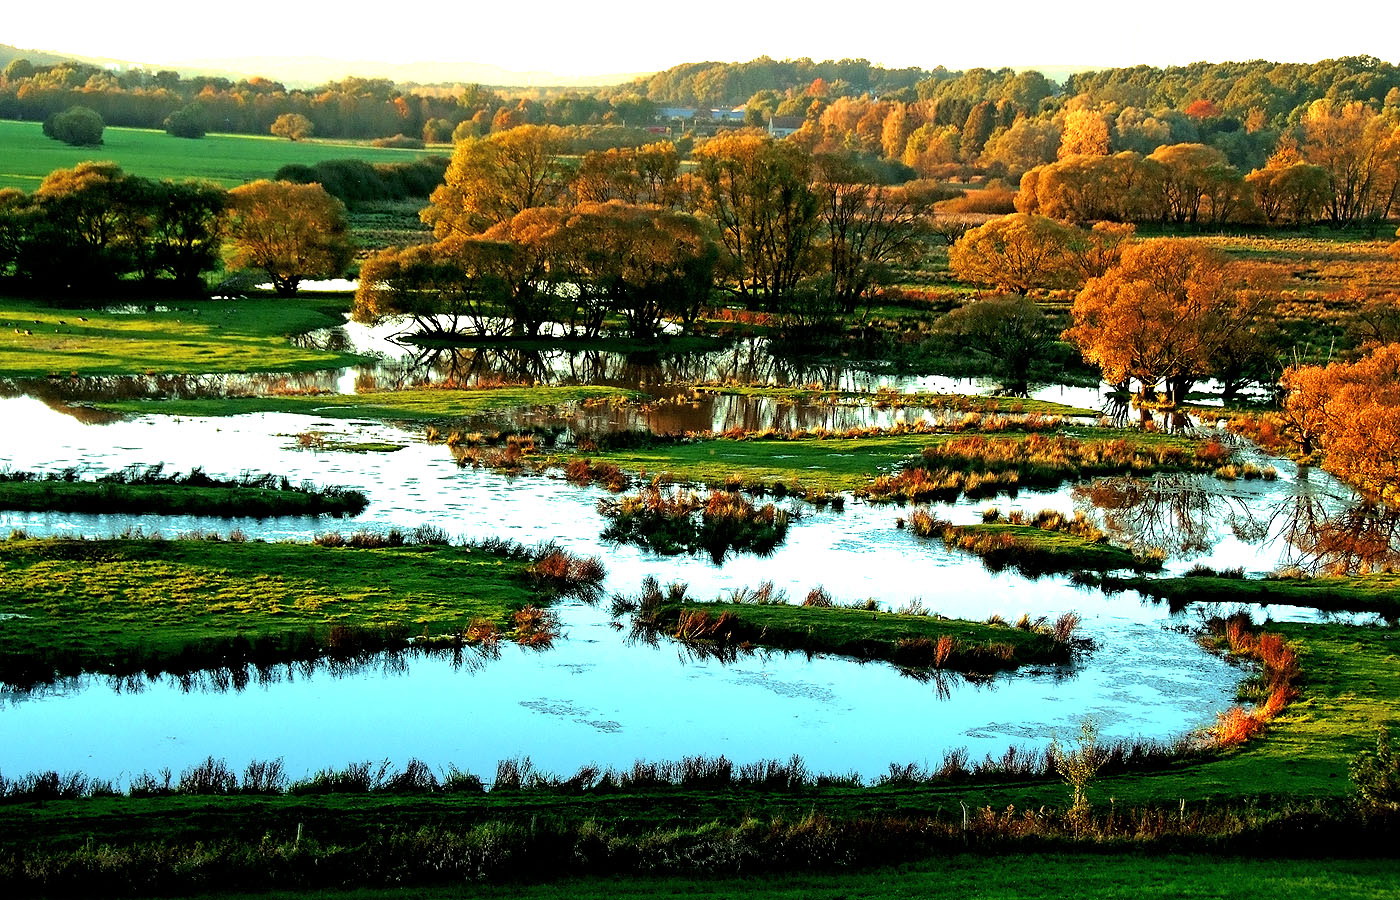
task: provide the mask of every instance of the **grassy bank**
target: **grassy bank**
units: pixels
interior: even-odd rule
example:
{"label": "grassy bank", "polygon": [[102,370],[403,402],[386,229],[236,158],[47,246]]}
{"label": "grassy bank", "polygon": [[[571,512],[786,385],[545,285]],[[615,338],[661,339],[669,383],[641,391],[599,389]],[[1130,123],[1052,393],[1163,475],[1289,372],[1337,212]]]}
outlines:
{"label": "grassy bank", "polygon": [[[1142,872],[1160,872],[1175,896],[1245,896],[1214,875],[1271,871],[1280,879],[1249,883],[1249,897],[1266,885],[1298,885],[1299,895],[1392,896],[1397,818],[1362,814],[1347,802],[1347,762],[1373,742],[1377,725],[1400,718],[1400,630],[1317,625],[1270,625],[1297,645],[1303,657],[1302,696],[1271,722],[1268,733],[1239,749],[1100,777],[1090,786],[1094,809],[1088,820],[1066,817],[1067,787],[1032,760],[1027,774],[1014,774],[1017,756],[992,762],[986,775],[896,769],[871,787],[842,776],[820,779],[796,761],[730,769],[700,759],[664,769],[641,764],[603,786],[596,766],[569,778],[525,777],[520,761],[497,771],[497,789],[429,790],[426,776],[409,785],[330,793],[155,794],[147,797],[9,798],[0,805],[0,871],[18,894],[190,894],[213,891],[362,886],[357,896],[452,896],[452,888],[377,894],[363,885],[441,884],[483,879],[510,882],[498,888],[473,887],[482,896],[592,896],[606,888],[699,890],[723,897],[735,872],[745,872],[745,897],[784,884],[773,896],[807,896],[806,886],[877,897],[934,878],[962,878],[988,886],[982,897],[1063,896],[1072,876],[1076,894],[1116,896],[1146,896]],[[624,873],[628,875],[523,887],[522,878],[565,879],[571,874]],[[1342,864],[1289,859],[1362,854],[1386,859]],[[1052,874],[1040,879],[1024,868],[1042,860]],[[898,871],[863,868],[905,863]],[[966,867],[964,876],[944,872],[949,866]]]}
{"label": "grassy bank", "polygon": [[45,137],[38,122],[0,121],[0,145],[6,149],[0,164],[0,187],[33,191],[51,171],[89,160],[114,161],[130,174],[159,179],[208,179],[228,188],[273,175],[282,166],[293,163],[309,165],[328,159],[360,159],[372,163],[407,162],[434,151],[373,148],[366,143],[314,139],[294,142],[270,136],[211,134],[197,140],[176,138],[163,131],[116,127],[105,128],[101,147],[76,147]]}
{"label": "grassy bank", "polygon": [[1051,664],[1068,662],[1073,656],[1073,622],[1062,633],[1044,623],[1025,621],[1022,627],[946,619],[930,615],[904,614],[865,609],[815,605],[798,606],[782,602],[764,603],[711,602],[666,604],[644,614],[648,627],[683,640],[709,642],[725,649],[747,646],[837,654],[865,660],[885,660],[906,666],[968,672],[991,672],[1036,663]]}
{"label": "grassy bank", "polygon": [[1104,588],[1111,590],[1134,590],[1177,606],[1200,602],[1275,604],[1341,611],[1375,611],[1393,615],[1400,611],[1400,574],[1372,574],[1347,577],[1281,578],[1234,578],[1218,576],[1186,576],[1171,578],[1111,578],[1104,581]]}
{"label": "grassy bank", "polygon": [[349,354],[297,348],[288,341],[290,336],[342,324],[347,300],[302,299],[205,300],[172,302],[156,311],[120,312],[104,310],[101,301],[92,301],[87,308],[55,308],[33,300],[0,298],[0,377],[13,378],[78,375],[181,374],[300,371],[348,366],[362,360]]}
{"label": "grassy bank", "polygon": [[852,898],[924,898],[951,897],[987,900],[1057,900],[1071,895],[1082,900],[1175,900],[1210,897],[1219,900],[1254,900],[1261,895],[1284,898],[1325,897],[1335,900],[1373,900],[1396,896],[1395,881],[1400,878],[1400,863],[1394,860],[1316,859],[1293,860],[1128,853],[1020,853],[994,856],[958,854],[934,861],[864,871],[736,878],[663,878],[649,877],[572,879],[554,884],[515,884],[499,886],[375,889],[317,893],[239,895],[239,900],[317,897],[323,900],[427,900],[431,898],[515,898],[519,900],[650,900],[657,897],[683,897],[700,900],[743,897],[755,900],[848,900]]}
{"label": "grassy bank", "polygon": [[339,488],[318,488],[308,485],[291,485],[287,480],[266,476],[230,480],[212,478],[197,471],[185,476],[127,476],[122,472],[93,481],[70,480],[65,474],[0,473],[0,510],[179,515],[262,518],[276,516],[358,515],[368,503],[362,492]]}
{"label": "grassy bank", "polygon": [[[374,548],[309,544],[200,540],[82,540],[17,538],[0,545],[0,678],[19,685],[87,671],[121,674],[168,671],[179,672],[243,662],[279,662],[333,652],[356,653],[403,646],[417,637],[463,638],[520,629],[515,613],[551,598],[552,586],[536,577],[541,562],[520,551],[418,544]],[[360,544],[384,543],[376,537]]]}
{"label": "grassy bank", "polygon": [[1100,411],[1054,402],[1015,397],[932,393],[927,392],[903,393],[892,391],[846,391],[760,385],[699,385],[692,390],[698,394],[771,398],[781,402],[898,409],[906,407],[951,410],[968,412],[1057,416],[1099,416]]}
{"label": "grassy bank", "polygon": [[427,388],[353,394],[319,394],[284,396],[119,401],[93,404],[99,408],[130,415],[154,414],[188,416],[226,416],[260,412],[281,412],[339,418],[375,418],[404,421],[443,422],[489,412],[615,399],[630,399],[638,395],[633,391],[605,386],[524,386],[462,390]]}
{"label": "grassy bank", "polygon": [[[870,486],[878,474],[920,462],[919,457],[927,448],[937,448],[965,438],[966,434],[914,432],[906,433],[789,437],[761,434],[745,439],[719,437],[631,449],[604,450],[586,455],[596,465],[614,465],[628,472],[665,476],[673,480],[712,486],[782,486],[789,491],[854,491]],[[1076,427],[1063,432],[1081,441],[1120,441],[1145,453],[1171,449],[1188,458],[1200,446],[1200,441],[1150,432]],[[989,446],[1005,445],[1008,449],[1027,439],[1025,433],[1011,431],[984,435]],[[963,469],[977,469],[975,461],[959,459]],[[1012,468],[1002,463],[998,470]]]}

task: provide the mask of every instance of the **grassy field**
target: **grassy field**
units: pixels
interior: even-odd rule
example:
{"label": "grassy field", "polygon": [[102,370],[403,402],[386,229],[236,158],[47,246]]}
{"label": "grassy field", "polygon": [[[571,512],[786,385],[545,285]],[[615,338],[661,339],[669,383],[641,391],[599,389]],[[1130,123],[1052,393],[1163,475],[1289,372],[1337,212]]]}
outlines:
{"label": "grassy field", "polygon": [[542,599],[526,580],[527,562],[466,548],[414,546],[380,549],[329,548],[305,544],[247,542],[110,540],[86,541],[14,539],[0,543],[0,654],[6,675],[91,670],[121,673],[198,665],[204,647],[222,650],[235,641],[271,641],[282,649],[310,634],[318,648],[335,643],[333,629],[406,630],[409,635],[458,633],[479,618],[505,628],[513,611]]}
{"label": "grassy field", "polygon": [[367,501],[363,493],[337,490],[327,492],[230,484],[193,485],[187,484],[142,484],[44,479],[28,480],[7,480],[0,476],[0,509],[7,510],[245,517],[344,515],[356,515],[364,509]]}
{"label": "grassy field", "polygon": [[224,416],[258,412],[281,412],[345,418],[371,417],[393,420],[448,421],[491,411],[557,405],[611,398],[632,398],[636,392],[605,386],[535,386],[476,389],[471,390],[417,389],[349,395],[329,394],[265,397],[118,401],[94,404],[103,409],[128,414],[156,414],[190,416]]}
{"label": "grassy field", "polygon": [[1256,900],[1260,896],[1286,900],[1378,900],[1400,896],[1400,861],[1317,859],[1293,860],[1134,854],[1016,854],[994,856],[962,854],[916,864],[852,872],[734,878],[603,878],[573,879],[553,884],[418,888],[238,895],[238,900],[260,897],[269,900],[440,900],[475,898],[485,900],[647,900],[682,897],[697,900],[748,898],[755,900],[850,900],[856,898],[953,898],[960,900],[1111,900]]}
{"label": "grassy field", "polygon": [[101,147],[75,147],[44,137],[39,122],[0,121],[0,188],[11,187],[32,192],[51,171],[89,160],[115,161],[128,173],[151,178],[181,180],[190,178],[207,179],[229,188],[260,178],[271,178],[281,166],[293,163],[310,165],[323,160],[351,158],[374,162],[402,162],[440,151],[375,148],[363,143],[310,140],[294,142],[271,136],[210,134],[199,140],[176,138],[162,131],[111,127],[105,129]]}
{"label": "grassy field", "polygon": [[87,308],[55,308],[30,300],[0,298],[0,378],[41,377],[52,375],[189,374],[311,370],[349,366],[361,359],[348,354],[296,348],[287,340],[290,336],[342,324],[346,300],[303,299],[299,300],[270,299],[186,301],[170,304],[166,311],[129,314],[103,311],[100,301]]}

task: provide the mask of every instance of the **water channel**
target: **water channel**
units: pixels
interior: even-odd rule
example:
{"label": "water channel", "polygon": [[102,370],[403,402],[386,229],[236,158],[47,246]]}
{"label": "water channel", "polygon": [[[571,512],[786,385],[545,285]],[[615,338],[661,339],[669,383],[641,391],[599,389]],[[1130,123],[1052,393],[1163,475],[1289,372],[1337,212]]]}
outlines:
{"label": "water channel", "polygon": [[[110,535],[134,528],[166,534],[239,528],[253,539],[306,539],[322,531],[434,525],[462,538],[503,537],[530,544],[553,539],[572,552],[601,556],[609,572],[604,592],[635,593],[644,577],[686,582],[701,599],[770,580],[797,599],[819,584],[841,601],[873,597],[890,609],[916,599],[942,615],[975,619],[1079,613],[1098,650],[1072,667],[1032,667],[976,683],[954,676],[934,683],[910,677],[889,665],[797,654],[757,653],[728,662],[698,657],[677,643],[633,643],[602,607],[569,600],[559,607],[565,637],[547,652],[504,646],[495,659],[383,658],[346,672],[289,667],[249,678],[111,680],[93,675],[27,692],[0,693],[0,771],[75,770],[120,781],[144,770],[180,769],[213,754],[238,767],[249,760],[283,757],[292,776],[357,760],[421,758],[436,768],[451,764],[489,777],[498,759],[528,755],[540,769],[567,773],[586,763],[622,767],[637,760],[723,754],[739,762],[801,754],[812,769],[877,776],[892,762],[936,765],[951,748],[998,755],[1010,745],[1041,748],[1054,736],[1070,737],[1090,714],[1109,737],[1169,738],[1209,724],[1232,701],[1241,672],[1198,648],[1188,633],[1203,611],[1176,613],[1129,592],[1107,595],[1057,576],[1032,581],[1013,572],[990,573],[976,560],[895,528],[898,509],[851,500],[840,512],[787,501],[802,516],[770,557],[665,557],[600,541],[603,521],[594,508],[603,491],[543,475],[509,476],[457,465],[447,447],[426,443],[418,427],[277,413],[208,418],[92,416],[80,403],[98,396],[264,392],[296,380],[344,391],[409,376],[411,360],[387,354],[375,365],[308,375],[72,380],[10,385],[0,403],[0,464],[44,472],[74,467],[90,475],[138,464],[230,475],[252,470],[364,490],[371,505],[353,521],[0,513],[0,527],[38,534]],[[1167,561],[1170,572],[1201,562],[1263,574],[1288,561],[1288,509],[1345,507],[1350,495],[1330,478],[1275,460],[1281,476],[1274,482],[1193,481],[1196,502],[1169,506],[1164,532],[1192,534]],[[990,385],[932,378],[893,378],[850,368],[818,373],[788,367],[752,347],[636,363],[610,354],[552,352],[534,381],[648,385],[664,396],[672,383],[733,378],[764,383],[975,392]],[[804,408],[763,399],[722,397],[668,406],[686,425],[638,410],[624,420],[588,421],[586,427],[719,428],[756,421],[787,426],[882,424],[939,411]],[[396,452],[363,454],[302,450],[293,436],[311,430],[404,445]],[[1084,493],[1067,488],[992,501],[1004,509],[1093,508]],[[1099,409],[1105,400],[1098,389],[1050,386],[1034,396]],[[937,513],[958,522],[976,521],[986,500],[939,506]],[[1274,607],[1275,618],[1314,618],[1318,613]],[[499,364],[478,369],[478,377],[506,378]],[[531,423],[528,417],[493,421],[502,427]]]}

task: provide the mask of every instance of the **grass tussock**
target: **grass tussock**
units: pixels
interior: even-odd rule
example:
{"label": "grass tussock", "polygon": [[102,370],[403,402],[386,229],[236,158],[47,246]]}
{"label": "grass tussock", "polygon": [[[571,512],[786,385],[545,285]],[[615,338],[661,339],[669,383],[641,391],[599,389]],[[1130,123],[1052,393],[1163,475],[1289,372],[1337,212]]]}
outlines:
{"label": "grass tussock", "polygon": [[893,475],[880,476],[861,491],[869,500],[913,503],[951,502],[963,495],[973,498],[1015,493],[1022,487],[1046,488],[1089,477],[1148,473],[1165,470],[1211,470],[1219,466],[1231,452],[1214,439],[1193,447],[1171,443],[1149,445],[1123,440],[1082,440],[1064,435],[1031,434],[1021,439],[993,439],[980,435],[955,438],[922,449],[920,463]]}
{"label": "grass tussock", "polygon": [[649,576],[636,597],[614,597],[614,616],[632,615],[635,636],[647,638],[665,636],[726,657],[758,648],[839,654],[865,660],[885,660],[910,670],[944,670],[974,674],[992,673],[1030,663],[1062,664],[1093,648],[1092,642],[1078,635],[1079,616],[1068,612],[1053,623],[1023,615],[1014,627],[997,618],[980,623],[942,618],[914,600],[895,612],[882,612],[872,600],[843,605],[820,587],[810,590],[800,605],[789,603],[786,594],[767,582],[754,589],[735,589],[727,599],[702,603],[689,598],[684,583],[663,587]]}
{"label": "grass tussock", "polygon": [[759,506],[737,492],[715,490],[706,494],[679,488],[667,489],[654,482],[637,493],[598,501],[597,510],[609,523],[602,537],[618,543],[632,543],[663,555],[672,555],[705,551],[718,563],[730,552],[771,553],[785,538],[793,514],[770,503]]}
{"label": "grass tussock", "polygon": [[956,526],[924,509],[917,509],[897,523],[919,537],[940,539],[950,549],[977,555],[992,572],[1012,568],[1031,578],[1053,573],[1126,569],[1149,571],[1161,568],[1162,556],[1157,553],[1136,554],[1109,544],[1107,536],[1081,512],[1068,516],[1053,510],[1043,510],[1030,518],[1016,510],[1005,516],[995,508],[984,511],[981,525]]}

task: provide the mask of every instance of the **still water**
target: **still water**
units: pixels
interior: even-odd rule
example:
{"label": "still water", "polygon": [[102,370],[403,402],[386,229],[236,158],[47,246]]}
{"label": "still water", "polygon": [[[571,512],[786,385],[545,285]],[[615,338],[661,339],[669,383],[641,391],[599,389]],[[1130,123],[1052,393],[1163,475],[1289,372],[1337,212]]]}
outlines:
{"label": "still water", "polygon": [[[199,466],[215,476],[264,471],[364,490],[371,505],[355,520],[234,520],[0,512],[0,527],[38,534],[109,535],[135,527],[164,534],[238,528],[256,539],[305,539],[324,531],[432,524],[462,538],[502,537],[529,544],[552,539],[574,553],[601,556],[609,572],[604,592],[635,593],[644,577],[688,583],[691,595],[705,599],[768,580],[797,599],[819,584],[841,601],[874,598],[891,609],[915,599],[942,615],[977,619],[1079,612],[1098,649],[1073,667],[1027,668],[975,684],[954,675],[935,684],[911,678],[888,664],[765,652],[729,662],[697,658],[677,643],[634,644],[603,609],[570,600],[559,607],[565,637],[546,652],[504,646],[496,659],[383,658],[347,673],[285,667],[238,687],[160,679],[134,683],[87,677],[25,693],[0,694],[0,770],[10,775],[48,767],[119,779],[164,766],[177,770],[212,754],[240,767],[246,760],[284,757],[293,776],[357,760],[419,757],[435,767],[453,764],[489,777],[498,759],[528,754],[543,769],[567,773],[586,763],[624,767],[635,760],[723,754],[739,762],[801,754],[813,769],[875,776],[893,762],[935,764],[952,748],[999,755],[1009,744],[1041,748],[1055,735],[1070,737],[1089,714],[1109,737],[1168,738],[1208,724],[1231,703],[1240,672],[1197,648],[1187,632],[1201,611],[1174,615],[1130,592],[1108,596],[1055,577],[1031,581],[1012,572],[990,573],[977,561],[895,528],[898,509],[850,500],[842,513],[787,501],[801,517],[771,557],[661,557],[600,541],[603,521],[594,508],[605,492],[534,474],[517,477],[458,467],[446,447],[426,444],[416,429],[275,413],[212,419],[144,416],[122,421],[84,415],[70,404],[95,394],[169,391],[172,385],[112,380],[14,387],[1,402],[0,462],[16,469],[105,471],[160,462],[171,472]],[[1204,562],[1262,573],[1287,561],[1286,510],[1301,502],[1337,509],[1348,501],[1344,488],[1278,461],[1279,481],[1227,483],[1199,478],[1190,503],[1166,504],[1170,533],[1189,527],[1195,539],[1168,559],[1169,571]],[[995,501],[963,501],[934,510],[958,523],[976,521],[984,507],[1096,511],[1084,496],[1068,488]],[[360,454],[299,450],[294,435],[309,430],[334,432],[348,440],[403,444],[397,452]],[[966,383],[835,373],[839,386],[968,391]],[[381,371],[309,375],[348,390]],[[207,390],[256,388],[257,375],[204,380]],[[1088,389],[1046,388],[1063,402],[1093,406]],[[699,413],[715,427],[755,413],[716,412],[717,400]],[[1312,612],[1274,608],[1275,617],[1310,617]],[[701,364],[722,381],[719,362]],[[810,373],[782,373],[779,384]]]}

